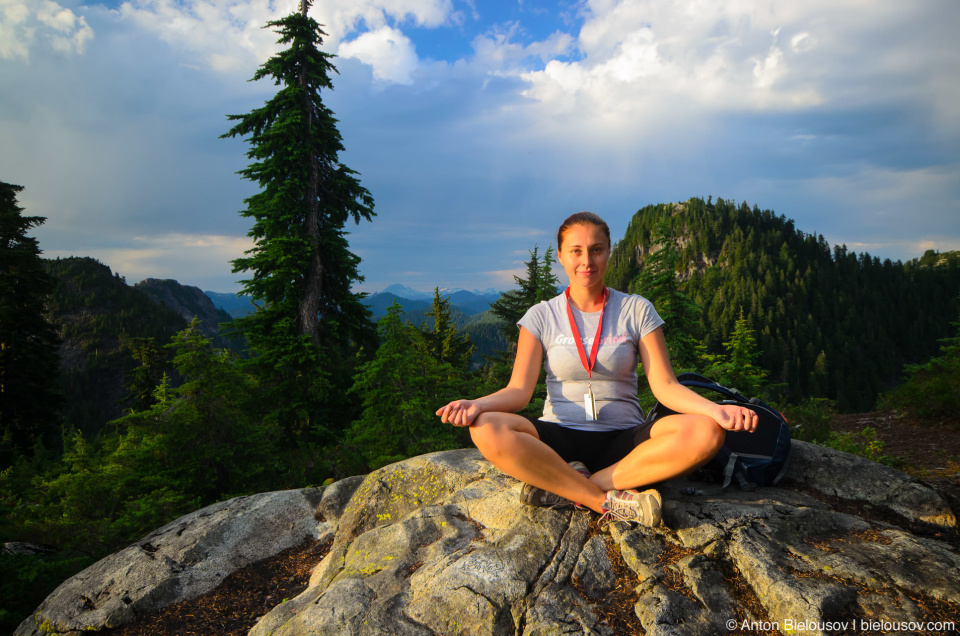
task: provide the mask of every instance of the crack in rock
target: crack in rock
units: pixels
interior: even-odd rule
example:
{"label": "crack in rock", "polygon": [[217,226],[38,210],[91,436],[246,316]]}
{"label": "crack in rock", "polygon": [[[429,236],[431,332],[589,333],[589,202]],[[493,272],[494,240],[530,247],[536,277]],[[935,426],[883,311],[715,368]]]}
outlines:
{"label": "crack in rock", "polygon": [[[210,589],[239,567],[320,534],[332,541],[330,551],[312,572],[308,587],[295,598],[273,608],[249,631],[249,636],[296,636],[300,634],[422,636],[579,633],[605,636],[642,626],[649,636],[704,636],[727,632],[726,620],[819,621],[853,615],[868,620],[939,620],[960,615],[960,543],[954,530],[924,531],[931,518],[950,521],[943,502],[905,475],[852,460],[840,452],[797,444],[791,477],[798,487],[761,488],[749,493],[732,488],[716,498],[682,494],[691,483],[680,479],[662,485],[665,527],[652,529],[612,523],[607,534],[590,534],[592,514],[522,506],[518,501],[519,483],[496,470],[473,449],[435,453],[387,466],[365,477],[351,477],[321,489],[267,493],[219,503],[173,522],[66,581],[16,632],[16,636],[101,630]],[[838,493],[856,494],[873,507],[863,511],[810,494],[834,487]],[[855,486],[797,472],[797,464],[830,476],[855,467]],[[888,510],[918,521],[893,526],[878,517],[877,510]],[[821,635],[794,629],[795,636]]]}

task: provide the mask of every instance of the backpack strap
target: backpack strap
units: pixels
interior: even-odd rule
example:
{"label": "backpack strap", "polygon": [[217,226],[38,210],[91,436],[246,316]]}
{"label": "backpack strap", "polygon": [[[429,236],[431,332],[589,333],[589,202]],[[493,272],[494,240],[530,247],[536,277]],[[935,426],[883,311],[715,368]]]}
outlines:
{"label": "backpack strap", "polygon": [[713,496],[721,494],[727,489],[735,475],[742,488],[746,482],[749,488],[749,483],[740,473],[735,471],[737,461],[739,456],[735,453],[731,453],[724,468],[722,485],[706,488],[688,487],[683,490],[684,494],[709,496]]}
{"label": "backpack strap", "polygon": [[750,401],[737,390],[728,388],[699,374],[689,372],[680,374],[677,379],[683,386],[700,388],[714,391],[723,395],[740,403],[746,403]]}
{"label": "backpack strap", "polygon": [[790,444],[787,449],[787,453],[782,466],[773,480],[772,483],[774,485],[778,484],[785,475],[788,469],[792,455],[793,446]]}

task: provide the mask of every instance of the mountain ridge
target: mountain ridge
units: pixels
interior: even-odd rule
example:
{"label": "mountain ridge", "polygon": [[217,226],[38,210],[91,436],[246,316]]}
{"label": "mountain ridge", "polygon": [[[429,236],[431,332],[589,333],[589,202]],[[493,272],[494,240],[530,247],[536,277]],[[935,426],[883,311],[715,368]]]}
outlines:
{"label": "mountain ridge", "polygon": [[[841,413],[870,410],[879,394],[892,388],[901,376],[905,364],[917,363],[934,354],[960,312],[960,258],[932,252],[903,263],[852,252],[844,245],[830,245],[822,235],[798,230],[793,219],[733,201],[692,198],[684,202],[644,206],[633,215],[622,239],[613,246],[605,280],[609,287],[646,296],[640,275],[651,252],[659,247],[651,243],[656,226],[665,221],[679,256],[675,273],[686,293],[702,309],[699,324],[690,327],[705,344],[708,354],[721,354],[741,312],[757,343],[757,365],[767,371],[766,385],[777,388],[785,402],[816,396],[834,399]],[[650,298],[661,311],[660,299]]]}
{"label": "mountain ridge", "polygon": [[[362,302],[370,308],[375,321],[386,314],[386,309],[395,300],[399,301],[406,313],[428,310],[431,305],[434,292],[421,292],[397,283],[388,286],[381,291],[369,294]],[[449,299],[452,305],[469,317],[487,311],[490,305],[498,299],[502,292],[491,289],[480,291],[470,291],[462,289],[439,289],[441,297]],[[255,310],[251,297],[246,295],[204,291],[203,293],[211,300],[214,306],[235,318],[243,316]]]}

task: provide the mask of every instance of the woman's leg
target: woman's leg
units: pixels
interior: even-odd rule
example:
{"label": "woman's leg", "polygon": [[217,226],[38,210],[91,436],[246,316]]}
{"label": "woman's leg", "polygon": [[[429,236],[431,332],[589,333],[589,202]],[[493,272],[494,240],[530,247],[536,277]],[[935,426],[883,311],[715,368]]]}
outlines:
{"label": "woman's leg", "polygon": [[650,438],[637,446],[622,460],[592,475],[590,479],[602,490],[638,488],[690,473],[713,457],[724,443],[725,431],[710,417],[680,414],[667,416],[655,422],[650,429]]}
{"label": "woman's leg", "polygon": [[605,498],[605,491],[579,473],[563,460],[559,454],[540,440],[535,427],[529,420],[516,414],[491,412],[481,414],[469,429],[473,441],[484,457],[503,472],[529,485],[543,489],[580,504],[601,513]]}

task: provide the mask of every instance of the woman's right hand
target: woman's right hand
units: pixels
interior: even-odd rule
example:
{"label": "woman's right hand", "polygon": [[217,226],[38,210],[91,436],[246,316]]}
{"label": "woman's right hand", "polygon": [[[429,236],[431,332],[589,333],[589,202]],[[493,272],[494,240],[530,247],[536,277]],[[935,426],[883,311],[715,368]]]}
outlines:
{"label": "woman's right hand", "polygon": [[437,410],[436,413],[441,419],[442,423],[448,423],[458,427],[463,427],[470,426],[481,412],[475,400],[455,400]]}

